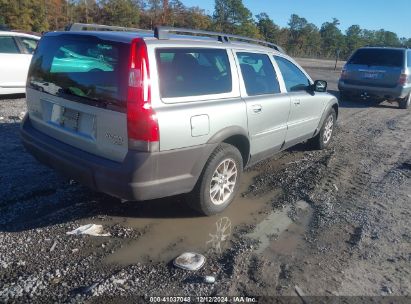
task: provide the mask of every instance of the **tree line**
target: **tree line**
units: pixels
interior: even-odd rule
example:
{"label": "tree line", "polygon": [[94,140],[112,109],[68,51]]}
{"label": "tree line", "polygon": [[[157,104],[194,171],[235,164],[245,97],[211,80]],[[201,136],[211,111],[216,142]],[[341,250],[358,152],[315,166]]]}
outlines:
{"label": "tree line", "polygon": [[262,39],[281,45],[291,56],[323,58],[335,58],[337,51],[341,59],[347,58],[356,48],[367,45],[378,46],[411,47],[411,39],[399,37],[396,33],[382,29],[376,31],[364,29],[357,25],[352,25],[344,33],[339,27],[339,20],[335,18],[329,21],[324,22],[320,28],[306,19],[295,14],[291,15],[287,27],[279,27],[266,12],[254,16],[241,0],[215,0],[214,11],[212,15],[208,15],[205,10],[197,6],[193,7],[188,7],[178,0],[0,0],[0,23],[12,29],[36,32],[64,29],[67,24],[75,22],[93,23],[150,29],[157,25],[163,25],[217,31]]}

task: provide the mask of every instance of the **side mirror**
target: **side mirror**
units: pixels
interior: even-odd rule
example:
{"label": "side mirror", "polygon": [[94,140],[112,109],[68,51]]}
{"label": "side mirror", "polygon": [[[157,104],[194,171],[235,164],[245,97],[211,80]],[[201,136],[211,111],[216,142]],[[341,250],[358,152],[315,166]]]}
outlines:
{"label": "side mirror", "polygon": [[313,85],[313,91],[316,92],[326,92],[327,90],[327,82],[323,80],[316,80]]}

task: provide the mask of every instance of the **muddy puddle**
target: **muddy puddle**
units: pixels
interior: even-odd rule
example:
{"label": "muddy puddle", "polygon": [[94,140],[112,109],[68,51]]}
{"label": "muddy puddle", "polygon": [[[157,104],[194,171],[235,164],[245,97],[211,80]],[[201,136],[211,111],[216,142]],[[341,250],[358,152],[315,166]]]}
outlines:
{"label": "muddy puddle", "polygon": [[[168,262],[183,252],[192,251],[205,254],[210,250],[219,253],[229,246],[229,241],[234,230],[242,225],[254,225],[266,217],[270,210],[270,203],[272,199],[280,196],[282,191],[278,190],[260,197],[246,198],[239,194],[236,200],[223,213],[209,217],[200,217],[189,210],[184,203],[177,198],[163,199],[158,202],[152,201],[136,207],[130,207],[125,216],[113,218],[110,224],[119,223],[123,226],[131,227],[144,232],[142,236],[130,242],[106,258],[105,262],[123,265],[128,265],[140,262]],[[255,173],[247,172],[243,175],[240,194],[244,192],[253,181]]]}
{"label": "muddy puddle", "polygon": [[291,210],[291,206],[287,206],[281,210],[273,211],[262,221],[258,224],[254,230],[246,236],[252,239],[260,241],[259,245],[256,250],[256,253],[268,255],[288,255],[293,253],[304,241],[307,230],[312,217],[313,212],[311,207],[306,201],[298,201],[295,205],[295,216],[293,221],[288,215]]}

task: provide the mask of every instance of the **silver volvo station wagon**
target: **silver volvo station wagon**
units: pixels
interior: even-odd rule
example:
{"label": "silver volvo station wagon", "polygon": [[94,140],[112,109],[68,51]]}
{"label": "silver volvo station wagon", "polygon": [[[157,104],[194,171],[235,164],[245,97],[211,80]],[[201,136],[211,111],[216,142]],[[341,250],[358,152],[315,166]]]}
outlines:
{"label": "silver volvo station wagon", "polygon": [[240,179],[244,168],[296,144],[307,141],[319,149],[326,148],[330,143],[338,114],[338,100],[326,92],[327,82],[320,80],[314,82],[306,72],[278,46],[262,41],[227,34],[158,26],[153,32],[100,25],[74,24],[67,31],[46,33],[42,38],[32,60],[27,81],[27,100],[28,112],[21,125],[21,136],[26,149],[40,161],[64,175],[96,190],[126,200],[148,200],[190,192],[189,206],[208,216],[220,212],[233,201],[239,190]]}

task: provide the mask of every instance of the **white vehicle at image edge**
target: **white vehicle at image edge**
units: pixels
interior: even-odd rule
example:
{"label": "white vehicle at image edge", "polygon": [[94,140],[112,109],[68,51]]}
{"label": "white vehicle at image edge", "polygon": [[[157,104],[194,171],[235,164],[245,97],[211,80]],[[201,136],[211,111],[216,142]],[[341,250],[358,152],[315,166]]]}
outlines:
{"label": "white vehicle at image edge", "polygon": [[33,53],[36,47],[40,37],[33,35],[9,31],[0,31],[0,95],[25,93],[26,89],[26,83],[27,75]]}
{"label": "white vehicle at image edge", "polygon": [[[112,32],[108,26],[87,25],[73,24],[69,31],[47,33],[42,38],[32,60],[28,76],[26,97],[29,110],[21,125],[21,136],[26,149],[40,161],[66,176],[94,189],[125,200],[147,200],[186,193],[191,207],[206,215],[221,212],[232,202],[238,192],[242,173],[244,168],[299,143],[307,141],[315,148],[324,149],[330,144],[338,114],[338,102],[336,97],[326,92],[327,82],[322,80],[313,81],[305,71],[277,45],[244,37],[195,30],[158,27],[154,32],[140,31],[122,31],[116,26]],[[203,36],[180,35],[175,33],[199,34]]]}

